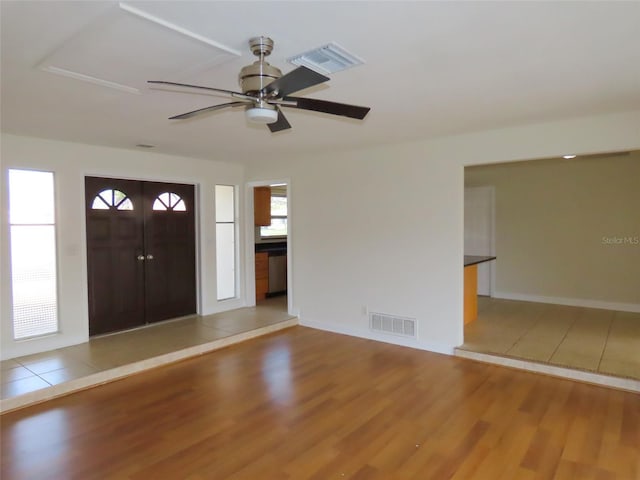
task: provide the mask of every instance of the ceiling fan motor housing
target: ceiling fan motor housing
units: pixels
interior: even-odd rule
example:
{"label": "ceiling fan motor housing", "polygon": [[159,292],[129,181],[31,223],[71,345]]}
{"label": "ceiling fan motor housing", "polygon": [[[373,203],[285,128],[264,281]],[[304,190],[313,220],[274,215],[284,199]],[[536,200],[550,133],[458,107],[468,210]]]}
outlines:
{"label": "ceiling fan motor housing", "polygon": [[264,57],[270,54],[273,48],[274,41],[267,37],[262,36],[252,38],[249,42],[250,48],[254,55],[258,56],[259,60],[250,65],[243,67],[240,72],[239,77],[239,83],[243,93],[247,94],[252,93],[257,93],[270,83],[282,76],[281,70],[264,61]]}

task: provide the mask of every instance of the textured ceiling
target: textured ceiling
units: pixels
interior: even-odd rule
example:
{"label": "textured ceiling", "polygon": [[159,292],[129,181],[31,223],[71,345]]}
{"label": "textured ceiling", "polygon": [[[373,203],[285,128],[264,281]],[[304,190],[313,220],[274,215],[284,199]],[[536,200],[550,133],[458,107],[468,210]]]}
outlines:
{"label": "textured ceiling", "polygon": [[[261,153],[273,155],[390,143],[564,118],[640,109],[640,2],[172,2],[21,2],[1,1],[2,130],[11,133],[126,148],[141,144],[156,145],[154,151],[228,161],[241,161]],[[248,38],[259,35],[271,36],[276,46],[268,61],[286,72],[295,68],[285,61],[289,57],[333,41],[365,60],[365,65],[331,75],[329,83],[296,94],[372,107],[364,122],[305,111],[285,110],[293,129],[272,135],[265,126],[248,125],[241,110],[228,110],[185,121],[168,121],[169,116],[227,101],[224,97],[147,88],[146,80],[169,80],[236,90],[239,68],[254,61],[247,45]],[[154,22],[130,13],[137,8]]]}

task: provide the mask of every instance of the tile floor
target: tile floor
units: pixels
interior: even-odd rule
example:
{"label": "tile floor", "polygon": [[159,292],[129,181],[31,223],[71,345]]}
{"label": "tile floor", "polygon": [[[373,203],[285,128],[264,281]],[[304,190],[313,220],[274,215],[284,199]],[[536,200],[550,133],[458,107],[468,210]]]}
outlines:
{"label": "tile floor", "polygon": [[275,297],[262,302],[256,307],[244,308],[207,316],[197,316],[162,323],[134,330],[93,338],[87,343],[0,362],[0,399],[6,399],[124,365],[220,339],[259,328],[275,324],[293,318],[287,312],[286,297]]}
{"label": "tile floor", "polygon": [[465,326],[465,343],[459,348],[470,351],[494,354],[621,377],[640,379],[640,313],[634,313],[506,300],[479,297],[479,319]]}

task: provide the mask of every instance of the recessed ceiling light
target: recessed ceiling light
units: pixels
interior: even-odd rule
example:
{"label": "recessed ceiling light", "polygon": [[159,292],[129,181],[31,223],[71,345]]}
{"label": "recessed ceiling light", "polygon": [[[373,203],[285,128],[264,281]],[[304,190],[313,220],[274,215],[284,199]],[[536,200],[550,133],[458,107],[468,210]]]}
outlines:
{"label": "recessed ceiling light", "polygon": [[572,159],[576,157],[575,153],[570,155],[563,155],[563,158],[566,159]]}

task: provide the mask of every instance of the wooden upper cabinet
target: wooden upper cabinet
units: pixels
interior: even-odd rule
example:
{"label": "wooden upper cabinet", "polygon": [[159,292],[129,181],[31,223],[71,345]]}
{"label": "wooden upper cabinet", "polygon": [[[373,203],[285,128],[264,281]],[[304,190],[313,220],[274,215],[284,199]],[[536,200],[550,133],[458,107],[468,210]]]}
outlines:
{"label": "wooden upper cabinet", "polygon": [[256,226],[269,226],[271,223],[271,191],[270,187],[267,186],[263,187],[254,187],[254,220]]}

